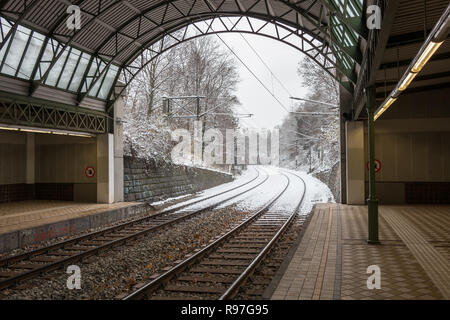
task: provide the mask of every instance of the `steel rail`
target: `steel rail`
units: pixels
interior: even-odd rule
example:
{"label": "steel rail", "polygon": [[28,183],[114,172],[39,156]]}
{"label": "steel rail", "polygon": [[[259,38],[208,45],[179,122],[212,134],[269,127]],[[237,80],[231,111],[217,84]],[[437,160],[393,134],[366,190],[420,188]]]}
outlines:
{"label": "steel rail", "polygon": [[[239,194],[227,198],[223,200],[174,219],[135,233],[106,243],[98,246],[51,263],[45,264],[40,267],[30,270],[0,281],[0,289],[4,289],[17,283],[60,268],[60,267],[99,253],[150,233],[190,218],[212,209],[230,200],[255,189],[267,181],[269,176],[268,174],[263,181]],[[76,244],[82,244],[83,241],[90,240],[119,231],[131,226],[138,225],[175,212],[190,206],[230,192],[249,184],[259,178],[260,173],[257,169],[258,176],[241,185],[209,197],[198,200],[185,205],[178,206],[164,211],[155,215],[139,219],[116,226],[65,241],[29,252],[0,260],[0,267],[7,268],[11,268],[13,264],[22,261],[38,256],[43,255],[55,256],[55,253],[49,253],[53,250],[60,249],[64,250],[65,246]]]}
{"label": "steel rail", "polygon": [[297,177],[302,181],[304,188],[303,194],[298,204],[293,213],[271,240],[263,249],[247,268],[244,271],[233,283],[227,290],[218,300],[230,300],[234,298],[237,294],[239,290],[246,282],[248,278],[252,275],[255,270],[261,263],[265,257],[270,251],[274,246],[279,239],[286,231],[295,219],[296,215],[300,209],[305,197],[306,193],[306,184],[304,180],[299,176],[289,171],[289,173]]}
{"label": "steel rail", "polygon": [[241,185],[236,187],[214,195],[202,199],[165,210],[153,215],[126,222],[121,224],[94,232],[78,237],[61,242],[55,244],[20,254],[10,257],[5,258],[0,260],[0,267],[3,267],[7,265],[36,255],[40,255],[47,252],[47,251],[61,248],[63,246],[85,240],[89,240],[93,237],[99,236],[109,232],[113,232],[132,225],[142,223],[148,220],[153,220],[164,215],[172,213],[185,208],[192,205],[199,203],[235,190],[239,188],[249,184],[258,179],[260,175],[259,170],[257,176],[249,181]]}
{"label": "steel rail", "polygon": [[[238,226],[234,228],[195,254],[186,259],[179,264],[172,268],[134,292],[124,298],[123,300],[136,300],[145,298],[148,295],[154,292],[173,278],[180,273],[184,271],[189,267],[197,262],[216,249],[241,231],[255,222],[268,211],[279,198],[283,195],[290,185],[291,182],[289,178],[286,174],[282,173],[287,179],[286,185],[281,192],[274,197],[261,209],[260,209],[250,217],[243,222]],[[292,222],[298,211],[298,209],[303,201],[305,192],[304,193],[301,201],[288,221]],[[257,258],[262,257],[257,261],[260,261],[264,255],[259,254]],[[277,232],[278,238],[283,232]],[[271,246],[277,241],[270,241]],[[305,191],[306,189],[306,183],[305,185]],[[266,254],[269,251],[265,251]]]}

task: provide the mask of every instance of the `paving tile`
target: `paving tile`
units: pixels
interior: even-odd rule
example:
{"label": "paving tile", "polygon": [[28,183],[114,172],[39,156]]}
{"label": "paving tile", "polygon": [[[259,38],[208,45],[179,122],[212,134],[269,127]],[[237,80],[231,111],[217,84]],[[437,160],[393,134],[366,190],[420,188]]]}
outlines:
{"label": "paving tile", "polygon": [[[375,246],[366,244],[367,232],[367,206],[349,206],[339,205],[340,211],[341,240],[338,246],[337,217],[337,205],[322,204],[316,206],[314,214],[301,243],[291,262],[274,295],[278,297],[286,290],[282,282],[294,282],[290,289],[297,291],[299,299],[329,299],[332,292],[340,293],[340,298],[344,300],[365,299],[445,299],[447,287],[450,286],[450,273],[447,268],[450,258],[450,206],[400,206],[396,207],[380,206],[379,235],[382,244]],[[378,265],[381,270],[381,289],[368,290],[367,285],[367,268],[371,265]],[[340,287],[334,288],[336,280]],[[293,273],[294,278],[285,276]],[[293,285],[302,281],[302,285]],[[329,227],[330,215],[332,223]],[[342,265],[336,266],[339,261]]]}

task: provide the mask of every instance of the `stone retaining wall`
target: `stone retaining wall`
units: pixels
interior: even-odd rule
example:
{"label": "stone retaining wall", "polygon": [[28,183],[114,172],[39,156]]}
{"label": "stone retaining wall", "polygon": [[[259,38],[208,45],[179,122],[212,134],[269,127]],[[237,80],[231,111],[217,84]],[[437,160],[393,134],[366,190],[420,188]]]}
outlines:
{"label": "stone retaining wall", "polygon": [[124,187],[125,201],[144,201],[151,202],[195,192],[199,191],[232,181],[232,176],[228,174],[204,169],[181,166],[171,166],[159,167],[153,164],[150,164],[142,160],[129,157],[124,157]]}
{"label": "stone retaining wall", "polygon": [[313,173],[313,176],[317,178],[328,186],[333,194],[336,202],[341,202],[341,197],[340,174],[340,163],[336,163],[331,169],[327,171],[317,172]]}

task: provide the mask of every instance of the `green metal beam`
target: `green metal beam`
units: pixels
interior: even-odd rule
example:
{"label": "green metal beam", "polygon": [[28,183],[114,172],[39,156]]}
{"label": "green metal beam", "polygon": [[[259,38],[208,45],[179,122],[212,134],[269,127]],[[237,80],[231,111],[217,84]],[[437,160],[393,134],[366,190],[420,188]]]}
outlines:
{"label": "green metal beam", "polygon": [[[313,19],[317,17],[315,17],[310,14],[310,12],[292,3],[288,0],[278,0],[287,6],[299,13],[311,23],[325,36],[329,35],[328,29],[331,26],[327,25],[325,29],[323,26],[324,25],[322,21]],[[330,39],[330,44],[334,44],[343,52],[352,59],[352,60],[360,65],[362,62],[362,54],[359,52],[355,52],[355,50],[345,46],[339,41],[333,41],[333,39]]]}
{"label": "green metal beam", "polygon": [[79,108],[40,99],[27,98],[4,92],[0,92],[0,123],[11,125],[28,126],[38,127],[52,129],[58,129],[79,131],[93,133],[105,133],[107,129],[107,124],[108,118],[107,114],[84,108]]}
{"label": "green metal beam", "polygon": [[[322,0],[322,2],[332,14],[334,14],[345,26],[349,33],[351,29],[355,32],[361,37],[367,41],[368,35],[368,31],[366,26],[363,22],[362,17],[345,17],[331,0]],[[351,1],[353,0],[348,0]]]}
{"label": "green metal beam", "polygon": [[364,88],[374,84],[376,79],[376,72],[381,64],[385,52],[391,29],[393,25],[396,14],[400,1],[385,1],[379,1],[382,6],[383,17],[383,21],[381,30],[374,29],[369,31],[369,37],[364,56],[365,61],[363,62],[356,86],[353,105],[355,119],[357,119],[362,111],[366,102],[366,97],[363,92]]}

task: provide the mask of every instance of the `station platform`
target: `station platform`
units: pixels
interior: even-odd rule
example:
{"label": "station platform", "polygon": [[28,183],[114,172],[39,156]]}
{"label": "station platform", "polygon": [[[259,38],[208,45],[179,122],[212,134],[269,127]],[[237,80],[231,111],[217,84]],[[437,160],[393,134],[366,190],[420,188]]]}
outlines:
{"label": "station platform", "polygon": [[89,229],[98,227],[139,214],[143,207],[142,203],[128,202],[124,202],[112,204],[103,204],[83,203],[59,201],[35,200],[6,203],[0,204],[0,253],[30,245],[51,239],[57,237],[69,235]]}
{"label": "station platform", "polygon": [[[279,272],[277,284],[266,292],[266,297],[275,300],[363,300],[372,299],[406,300],[450,299],[450,206],[379,206],[379,236],[381,245],[367,245],[367,207],[332,204],[320,204],[315,207],[313,215],[304,233],[299,240],[298,245],[291,253],[291,261]],[[380,268],[380,289],[368,289],[367,281],[374,271],[368,273],[368,267],[374,265]]]}

